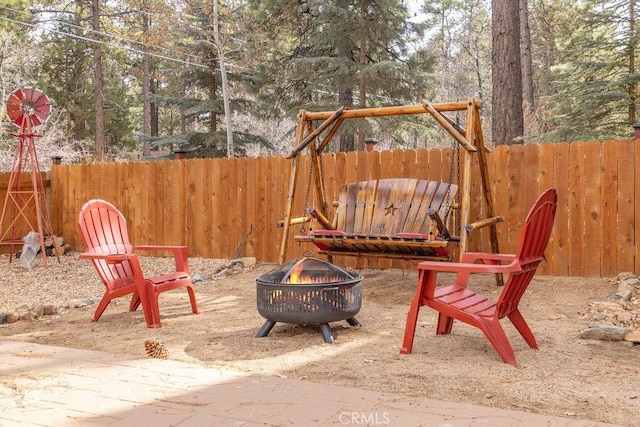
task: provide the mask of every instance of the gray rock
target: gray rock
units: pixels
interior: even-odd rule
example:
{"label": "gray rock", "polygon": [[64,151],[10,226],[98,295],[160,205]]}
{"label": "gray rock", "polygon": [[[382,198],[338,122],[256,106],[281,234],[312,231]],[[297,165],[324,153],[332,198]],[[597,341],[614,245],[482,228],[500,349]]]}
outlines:
{"label": "gray rock", "polygon": [[33,321],[37,319],[38,317],[33,311],[27,310],[17,310],[17,314],[20,320]]}
{"label": "gray rock", "polygon": [[91,300],[89,299],[78,299],[80,300],[75,300],[74,303],[73,307],[78,308],[86,307],[90,305],[91,304]]}
{"label": "gray rock", "polygon": [[45,304],[43,307],[43,315],[54,315],[58,313],[58,308],[56,305],[52,304]]}
{"label": "gray rock", "polygon": [[624,339],[625,341],[629,341],[633,343],[640,343],[640,330],[633,330],[626,333]]}
{"label": "gray rock", "polygon": [[624,279],[621,281],[621,285],[625,285],[631,287],[639,287],[640,285],[640,280],[638,277],[634,276],[632,277],[628,277]]}
{"label": "gray rock", "polygon": [[6,316],[6,323],[14,323],[21,319],[20,318],[17,313],[13,312],[11,313],[7,313]]}
{"label": "gray rock", "polygon": [[44,305],[40,303],[36,303],[33,308],[32,311],[38,318],[44,314]]}
{"label": "gray rock", "polygon": [[192,275],[192,281],[195,283],[203,281],[209,280],[210,276],[205,274],[199,273],[195,273],[197,274]]}
{"label": "gray rock", "polygon": [[257,263],[257,259],[254,257],[243,257],[242,260],[245,267],[251,267],[256,265]]}
{"label": "gray rock", "polygon": [[214,275],[215,278],[222,278],[227,276],[229,271],[228,268],[223,268]]}
{"label": "gray rock", "polygon": [[629,329],[623,327],[607,324],[594,324],[580,332],[580,338],[585,339],[608,341],[623,341]]}

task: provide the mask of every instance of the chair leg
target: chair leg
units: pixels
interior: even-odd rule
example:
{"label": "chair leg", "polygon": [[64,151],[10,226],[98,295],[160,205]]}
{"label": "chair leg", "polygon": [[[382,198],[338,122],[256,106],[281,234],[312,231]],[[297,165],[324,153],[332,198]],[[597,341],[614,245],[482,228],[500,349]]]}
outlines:
{"label": "chair leg", "polygon": [[402,347],[400,351],[401,354],[409,354],[412,352],[412,348],[415,334],[415,330],[417,325],[418,316],[420,308],[421,292],[417,292],[410,305],[409,311],[407,316],[405,329]]}
{"label": "chair leg", "polygon": [[112,299],[112,296],[107,293],[105,293],[102,298],[96,310],[92,321],[95,322],[99,319]]}
{"label": "chair leg", "polygon": [[149,304],[149,311],[151,318],[147,323],[148,328],[160,328],[161,326],[159,308],[159,302],[158,304],[159,295],[156,291],[155,287],[151,282],[147,282],[147,292]]}
{"label": "chair leg", "polygon": [[499,320],[495,318],[491,319],[480,319],[478,326],[482,331],[504,362],[509,364],[516,365],[516,360],[514,352],[502,327]]}
{"label": "chair leg", "polygon": [[445,315],[441,312],[439,312],[438,319],[436,334],[439,335],[445,335],[450,334],[452,329],[454,318]]}
{"label": "chair leg", "polygon": [[199,311],[197,305],[195,293],[195,289],[194,289],[193,285],[190,284],[186,286],[188,292],[191,305],[192,309],[193,314],[199,314]]}
{"label": "chair leg", "polygon": [[134,292],[130,304],[129,311],[136,311],[139,306],[141,302],[138,292]]}
{"label": "chair leg", "polygon": [[521,314],[518,309],[513,310],[508,316],[508,317],[530,347],[534,349],[538,349],[538,347],[534,336],[532,332]]}

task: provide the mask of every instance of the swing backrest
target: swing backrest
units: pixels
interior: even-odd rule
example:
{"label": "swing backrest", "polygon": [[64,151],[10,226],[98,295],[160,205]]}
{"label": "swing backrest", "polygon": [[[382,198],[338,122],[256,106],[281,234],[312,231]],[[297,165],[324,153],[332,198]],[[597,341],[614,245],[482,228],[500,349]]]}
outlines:
{"label": "swing backrest", "polygon": [[334,221],[335,228],[349,235],[408,235],[416,235],[430,240],[440,234],[433,218],[435,214],[446,224],[458,187],[454,184],[406,178],[393,178],[358,182],[341,186]]}

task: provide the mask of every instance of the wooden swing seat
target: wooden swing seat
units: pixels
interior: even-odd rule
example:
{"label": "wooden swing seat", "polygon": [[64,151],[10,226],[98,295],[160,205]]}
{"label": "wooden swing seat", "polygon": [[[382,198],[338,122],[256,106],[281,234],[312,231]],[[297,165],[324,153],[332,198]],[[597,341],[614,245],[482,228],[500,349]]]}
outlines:
{"label": "wooden swing seat", "polygon": [[412,260],[450,260],[451,252],[447,245],[449,241],[460,240],[455,236],[451,236],[446,226],[449,221],[454,198],[458,190],[458,185],[434,181],[405,178],[394,178],[365,181],[341,185],[333,223],[329,221],[317,208],[309,207],[306,213],[315,218],[324,229],[311,230],[309,233],[295,237],[296,241],[311,242],[324,254],[331,256],[335,255],[392,258]]}

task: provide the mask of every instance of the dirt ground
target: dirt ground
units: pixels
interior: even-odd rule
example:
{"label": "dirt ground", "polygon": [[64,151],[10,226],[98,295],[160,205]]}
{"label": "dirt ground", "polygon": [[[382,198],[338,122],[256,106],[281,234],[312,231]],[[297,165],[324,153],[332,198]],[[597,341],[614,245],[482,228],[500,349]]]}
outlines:
{"label": "dirt ground", "polygon": [[[640,425],[640,347],[622,342],[587,341],[579,338],[579,332],[590,323],[585,315],[591,302],[601,301],[617,290],[614,280],[536,276],[519,306],[537,339],[540,350],[530,349],[507,320],[503,322],[518,360],[518,366],[505,365],[479,330],[456,321],[451,336],[435,336],[436,312],[424,307],[421,311],[412,355],[399,355],[408,307],[414,292],[417,275],[416,271],[388,270],[363,270],[363,303],[357,317],[363,327],[352,327],[343,321],[330,323],[336,343],[326,345],[318,327],[277,323],[267,337],[254,337],[264,322],[256,308],[255,278],[273,268],[274,264],[258,264],[223,278],[212,278],[224,260],[190,259],[192,274],[204,274],[211,277],[196,284],[200,315],[191,314],[186,291],[178,290],[162,294],[160,298],[162,329],[147,329],[141,310],[128,312],[128,297],[112,302],[98,322],[90,322],[97,304],[61,311],[58,315],[42,316],[39,320],[0,325],[0,338],[142,356],[146,357],[144,340],[156,340],[167,346],[169,358],[214,367],[230,368],[257,375],[272,375],[401,394],[421,396],[579,419],[588,419],[628,426]],[[71,253],[45,268],[39,264],[29,271],[3,258],[2,287],[27,303],[89,298],[99,299],[104,290],[90,264]],[[494,297],[499,291],[492,276],[472,278],[473,289]],[[169,267],[166,259],[144,258],[143,265],[150,275]]]}

